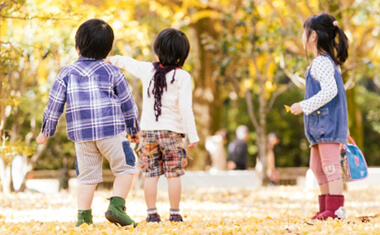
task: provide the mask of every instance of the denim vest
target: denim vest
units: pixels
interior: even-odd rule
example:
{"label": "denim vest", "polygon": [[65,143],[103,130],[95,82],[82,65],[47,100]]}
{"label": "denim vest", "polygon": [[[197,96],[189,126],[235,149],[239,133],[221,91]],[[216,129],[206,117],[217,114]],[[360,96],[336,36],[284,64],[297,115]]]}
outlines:
{"label": "denim vest", "polygon": [[[333,99],[323,106],[308,115],[304,114],[305,132],[307,138],[310,143],[310,146],[321,143],[347,143],[348,129],[348,117],[346,97],[343,80],[339,70],[330,56],[325,54],[323,55],[330,59],[334,65],[335,69],[334,77],[337,85],[338,93]],[[305,75],[306,79],[306,86],[305,99],[308,99],[318,93],[321,89],[319,82],[313,78],[310,71],[311,71],[312,64],[311,64]]]}

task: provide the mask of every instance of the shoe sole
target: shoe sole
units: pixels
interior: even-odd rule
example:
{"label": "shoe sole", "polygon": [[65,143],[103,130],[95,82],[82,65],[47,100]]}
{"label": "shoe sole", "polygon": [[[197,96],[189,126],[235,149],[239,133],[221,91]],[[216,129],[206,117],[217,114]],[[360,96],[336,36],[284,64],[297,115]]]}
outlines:
{"label": "shoe sole", "polygon": [[[132,224],[125,223],[127,222],[121,220],[115,216],[113,215],[111,211],[107,211],[105,214],[106,219],[111,222],[118,225],[123,226],[127,226]],[[137,225],[137,223],[132,223],[135,228]]]}
{"label": "shoe sole", "polygon": [[162,221],[160,220],[146,220],[147,223],[159,223]]}

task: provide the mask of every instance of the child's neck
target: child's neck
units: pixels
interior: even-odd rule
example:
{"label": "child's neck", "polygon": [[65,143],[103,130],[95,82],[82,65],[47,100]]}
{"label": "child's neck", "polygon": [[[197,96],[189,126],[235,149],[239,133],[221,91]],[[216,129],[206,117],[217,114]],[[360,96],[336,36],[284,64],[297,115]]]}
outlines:
{"label": "child's neck", "polygon": [[316,46],[312,48],[314,49],[312,50],[314,57],[315,58],[321,54],[318,50]]}
{"label": "child's neck", "polygon": [[319,51],[316,46],[315,46],[312,51],[315,59],[317,56],[327,53],[323,50]]}

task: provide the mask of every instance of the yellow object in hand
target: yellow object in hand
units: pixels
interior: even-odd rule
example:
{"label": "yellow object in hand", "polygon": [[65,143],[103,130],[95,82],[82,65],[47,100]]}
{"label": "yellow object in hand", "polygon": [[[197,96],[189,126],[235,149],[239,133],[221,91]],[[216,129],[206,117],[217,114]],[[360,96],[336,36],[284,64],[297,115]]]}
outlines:
{"label": "yellow object in hand", "polygon": [[290,106],[286,105],[284,105],[284,106],[286,110],[286,112],[289,112],[291,108]]}

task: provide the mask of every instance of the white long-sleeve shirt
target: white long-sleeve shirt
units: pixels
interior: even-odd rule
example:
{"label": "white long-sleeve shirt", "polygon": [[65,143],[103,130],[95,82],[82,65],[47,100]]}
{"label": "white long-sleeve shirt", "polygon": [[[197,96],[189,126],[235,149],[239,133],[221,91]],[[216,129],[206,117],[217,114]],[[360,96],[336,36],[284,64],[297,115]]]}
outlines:
{"label": "white long-sleeve shirt", "polygon": [[[161,113],[157,122],[154,110],[154,104],[155,100],[152,91],[154,86],[154,82],[153,80],[150,89],[150,97],[148,97],[147,90],[152,79],[155,71],[152,63],[139,61],[125,56],[112,56],[110,59],[111,63],[116,66],[125,70],[136,77],[141,79],[143,86],[143,102],[140,126],[142,131],[161,130],[167,130],[179,133],[187,134],[190,143],[194,143],[199,141],[199,136],[198,138],[192,107],[192,86],[191,77],[189,73],[181,69],[173,70],[166,74],[167,84],[167,90],[164,90],[161,100]],[[175,71],[175,81],[171,84],[172,77]]]}
{"label": "white long-sleeve shirt", "polygon": [[335,71],[334,64],[330,59],[325,56],[319,55],[312,61],[311,68],[310,72],[313,78],[317,80],[320,83],[321,89],[318,93],[306,100],[300,102],[301,107],[304,113],[307,115],[313,112],[319,108],[326,104],[330,101],[337,95],[338,91],[336,81],[334,77]]}

